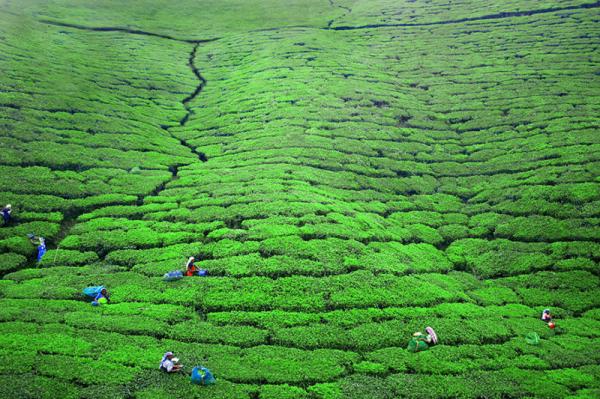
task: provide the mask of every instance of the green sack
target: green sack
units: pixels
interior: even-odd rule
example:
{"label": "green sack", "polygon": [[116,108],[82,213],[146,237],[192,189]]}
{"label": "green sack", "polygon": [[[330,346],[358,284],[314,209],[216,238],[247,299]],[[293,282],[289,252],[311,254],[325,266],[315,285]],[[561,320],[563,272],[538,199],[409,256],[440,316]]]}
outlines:
{"label": "green sack", "polygon": [[407,348],[407,350],[414,353],[415,352],[423,351],[428,349],[429,348],[428,344],[424,341],[413,337],[409,342]]}
{"label": "green sack", "polygon": [[538,334],[534,332],[529,332],[525,337],[526,342],[531,345],[539,345],[540,341],[540,338]]}

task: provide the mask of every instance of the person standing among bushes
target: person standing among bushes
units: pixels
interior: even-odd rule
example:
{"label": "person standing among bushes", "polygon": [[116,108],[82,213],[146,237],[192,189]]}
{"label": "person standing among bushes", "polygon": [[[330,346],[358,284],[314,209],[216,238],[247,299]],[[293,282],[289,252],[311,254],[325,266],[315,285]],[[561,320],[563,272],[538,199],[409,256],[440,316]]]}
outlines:
{"label": "person standing among bushes", "polygon": [[7,204],[2,210],[3,221],[4,221],[3,225],[8,225],[11,219],[11,215],[12,209],[11,204]]}
{"label": "person standing among bushes", "polygon": [[38,254],[37,255],[37,263],[39,264],[47,251],[47,250],[44,237],[39,236],[39,237],[36,236],[32,234],[28,234],[28,236],[30,240],[33,245],[37,245]]}
{"label": "person standing among bushes", "polygon": [[37,262],[40,263],[47,250],[44,237],[39,237],[38,254],[37,258]]}
{"label": "person standing among bushes", "polygon": [[173,353],[171,352],[166,352],[163,357],[160,363],[159,369],[168,373],[178,372],[182,369],[182,365],[178,364],[178,359],[174,357]]}

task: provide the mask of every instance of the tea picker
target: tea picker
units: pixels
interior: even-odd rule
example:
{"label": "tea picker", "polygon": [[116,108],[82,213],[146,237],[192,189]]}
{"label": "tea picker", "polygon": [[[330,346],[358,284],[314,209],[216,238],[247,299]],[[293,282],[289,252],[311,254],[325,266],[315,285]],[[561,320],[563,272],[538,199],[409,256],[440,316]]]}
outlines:
{"label": "tea picker", "polygon": [[11,215],[12,209],[11,204],[7,204],[2,210],[1,212],[2,212],[3,221],[4,221],[3,225],[8,225],[11,219]]}
{"label": "tea picker", "polygon": [[163,281],[176,281],[181,279],[185,276],[194,276],[194,275],[203,277],[208,276],[208,271],[204,269],[199,269],[195,264],[195,257],[191,256],[187,261],[185,267],[185,272],[178,270],[172,271],[164,274]]}
{"label": "tea picker", "polygon": [[92,286],[84,289],[83,292],[84,295],[95,299],[91,302],[92,306],[96,306],[110,303],[110,296],[107,290],[104,286]]}
{"label": "tea picker", "polygon": [[549,309],[544,309],[542,313],[541,320],[547,323],[549,328],[552,329],[554,329],[556,325],[555,324],[552,320],[552,316]]}
{"label": "tea picker", "polygon": [[[178,281],[184,277],[184,273],[180,270],[175,270],[165,273],[163,276],[163,281],[169,282],[174,281]],[[186,264],[185,276],[192,276],[194,271],[196,270],[194,264],[195,258],[190,256]]]}
{"label": "tea picker", "polygon": [[168,373],[172,373],[177,372],[181,370],[183,366],[179,363],[179,359],[174,357],[173,353],[169,351],[164,354],[159,366],[159,369]]}
{"label": "tea picker", "polygon": [[185,271],[186,276],[193,276],[197,269],[195,265],[195,259],[193,256],[189,258],[186,264],[186,273]]}
{"label": "tea picker", "polygon": [[209,275],[207,270],[196,267],[195,262],[195,257],[191,256],[188,260],[186,264],[186,270],[185,275],[188,276],[195,276],[193,275],[201,276],[205,276]]}
{"label": "tea picker", "polygon": [[552,318],[551,314],[549,309],[544,309],[542,313],[541,320],[547,322],[551,322]]}
{"label": "tea picker", "polygon": [[436,332],[430,327],[426,327],[425,333],[419,332],[415,332],[412,337],[408,344],[407,350],[414,353],[417,352],[427,350],[429,347],[438,343],[438,338]]}
{"label": "tea picker", "polygon": [[32,244],[37,245],[38,254],[37,255],[37,263],[40,263],[47,250],[45,242],[45,238],[40,236],[39,237],[34,235],[35,234],[27,234],[28,237],[32,243]]}
{"label": "tea picker", "polygon": [[94,306],[94,302],[97,304],[103,304],[110,303],[110,296],[106,288],[103,287],[98,294],[97,294],[92,303]]}

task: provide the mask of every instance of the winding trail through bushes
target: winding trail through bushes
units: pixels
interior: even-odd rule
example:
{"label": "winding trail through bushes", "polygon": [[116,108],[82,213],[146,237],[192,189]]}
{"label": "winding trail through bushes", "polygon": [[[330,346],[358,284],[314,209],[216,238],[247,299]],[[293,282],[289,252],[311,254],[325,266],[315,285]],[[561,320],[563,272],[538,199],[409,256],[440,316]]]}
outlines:
{"label": "winding trail through bushes", "polygon": [[328,21],[327,28],[329,29],[335,21],[348,15],[348,14],[352,12],[352,9],[348,7],[340,5],[335,4],[333,0],[329,0],[329,3],[331,7],[336,8],[340,8],[346,11],[345,13],[339,16]]}
{"label": "winding trail through bushes", "polygon": [[[187,148],[197,157],[200,162],[206,162],[208,159],[204,153],[197,151],[197,149],[182,139],[173,134],[170,129],[174,127],[184,127],[187,123],[189,119],[194,113],[189,104],[192,101],[201,93],[207,82],[195,64],[195,57],[199,46],[203,43],[207,43],[219,40],[219,38],[201,39],[186,39],[178,38],[168,35],[161,34],[134,29],[119,27],[92,27],[49,20],[39,20],[39,22],[51,25],[95,32],[121,32],[129,34],[149,36],[169,40],[192,44],[193,46],[188,58],[188,65],[194,75],[198,79],[198,83],[193,92],[180,101],[187,112],[179,122],[179,126],[164,125],[160,125],[160,128],[173,138],[177,139],[181,145]],[[60,229],[55,239],[51,240],[48,249],[58,250],[60,246],[60,241],[66,237],[80,215],[90,211],[70,211],[65,213],[60,225]],[[178,170],[181,165],[173,165],[168,168],[172,175],[170,179],[164,182],[159,185],[147,195],[140,196],[136,202],[137,207],[143,205],[145,198],[149,196],[155,196],[165,189],[169,183],[179,178],[178,175]],[[28,267],[36,267],[37,252],[29,259]]]}
{"label": "winding trail through bushes", "polygon": [[135,29],[120,27],[93,27],[57,21],[43,19],[38,22],[58,26],[98,32],[120,32],[154,37],[194,44],[211,42],[217,40],[220,38],[202,39],[183,39],[168,35],[151,32]]}

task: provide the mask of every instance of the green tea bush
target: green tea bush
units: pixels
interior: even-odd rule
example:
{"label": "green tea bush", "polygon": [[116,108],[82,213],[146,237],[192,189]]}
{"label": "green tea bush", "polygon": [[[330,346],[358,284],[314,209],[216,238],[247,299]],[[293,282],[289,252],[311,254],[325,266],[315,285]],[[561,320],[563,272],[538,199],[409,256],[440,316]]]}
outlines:
{"label": "green tea bush", "polygon": [[20,334],[3,334],[2,341],[4,349],[18,350],[22,347],[24,342],[27,342],[28,350],[35,350],[40,352],[49,353],[69,355],[89,355],[91,350],[91,345],[85,340],[67,335],[52,333],[47,333],[33,340],[29,337],[28,333],[37,333],[35,329],[32,331],[24,331]]}
{"label": "green tea bush", "polygon": [[596,379],[597,375],[584,373],[582,369],[571,369],[550,370],[546,372],[546,375],[549,380],[555,383],[565,386],[571,390],[575,390],[591,386],[597,385]]}
{"label": "green tea bush", "polygon": [[36,366],[36,370],[43,375],[85,384],[103,384],[112,385],[123,384],[132,381],[135,376],[139,371],[139,368],[128,367],[113,363],[85,358],[79,358],[67,356],[55,355],[45,355],[37,357]]}
{"label": "green tea bush", "polygon": [[[112,345],[108,345],[97,359],[104,361],[123,365],[131,367],[141,367],[147,374],[147,370],[155,370],[157,366],[157,358],[159,362],[164,353],[158,345],[148,346],[135,345],[125,343],[119,343],[117,346],[113,341]],[[115,334],[111,334],[111,338],[115,336]]]}
{"label": "green tea bush", "polygon": [[[208,269],[212,275],[225,274],[231,276],[242,277],[259,276],[278,277],[294,275],[310,275],[319,276],[327,273],[329,270],[323,268],[322,263],[307,259],[300,259],[287,256],[274,256],[266,258],[257,253],[228,257],[203,261],[200,263],[201,267]],[[339,269],[331,271],[343,271],[344,264],[338,264]]]}
{"label": "green tea bush", "polygon": [[413,224],[405,226],[411,233],[413,238],[410,240],[413,241],[422,242],[434,245],[439,245],[444,241],[443,237],[434,229],[428,226],[421,224]]}
{"label": "green tea bush", "polygon": [[509,288],[503,287],[491,287],[479,289],[469,292],[469,295],[479,304],[484,306],[491,305],[501,305],[509,303],[519,303],[520,299],[514,291]]}
{"label": "green tea bush", "polygon": [[100,259],[97,254],[91,251],[81,252],[74,250],[60,248],[55,250],[48,250],[39,265],[43,267],[66,266],[79,266],[88,265],[96,262]]}
{"label": "green tea bush", "polygon": [[283,255],[298,258],[306,258],[312,260],[321,262],[334,268],[338,268],[343,256],[353,256],[361,254],[365,246],[353,240],[342,240],[334,238],[323,240],[316,239],[306,241],[299,237],[295,236],[286,236],[284,237],[271,238],[260,243],[260,253],[268,256]]}
{"label": "green tea bush", "polygon": [[261,244],[255,241],[251,241],[241,242],[229,239],[225,239],[215,242],[206,244],[202,250],[206,253],[211,254],[212,257],[216,258],[220,258],[239,255],[246,254],[258,251]]}
{"label": "green tea bush", "polygon": [[470,270],[477,275],[484,277],[489,277],[527,273],[550,268],[553,263],[552,257],[543,253],[535,252],[535,247],[529,247],[523,244],[515,243],[505,240],[486,241],[484,240],[467,239],[453,242],[446,251],[449,260],[453,262],[458,268]]}
{"label": "green tea bush", "polygon": [[[88,307],[88,304],[74,301],[64,300],[20,299],[0,299],[0,303],[1,314],[0,318],[3,322],[12,321],[19,317],[27,317],[28,314],[32,316],[40,314],[39,309],[43,307],[45,312],[62,314],[63,315],[73,311],[82,310]],[[57,319],[58,323],[63,319]]]}
{"label": "green tea bush", "polygon": [[18,217],[19,223],[25,222],[40,221],[44,221],[49,222],[58,223],[62,222],[63,218],[63,214],[59,212],[48,212],[44,213],[40,212],[20,212]]}
{"label": "green tea bush", "polygon": [[44,212],[60,211],[68,207],[69,201],[58,196],[50,195],[42,195],[18,194],[7,191],[2,191],[0,194],[2,200],[0,203],[6,204],[10,202],[13,206],[15,218],[21,210],[28,212],[35,212],[39,213]]}
{"label": "green tea bush", "polygon": [[357,347],[357,343],[353,342],[351,336],[343,329],[337,326],[323,325],[313,325],[309,326],[301,326],[275,330],[272,339],[274,343],[288,347],[290,346],[305,349],[329,348],[342,349],[353,349]]}
{"label": "green tea bush", "polygon": [[[296,276],[273,280],[261,277],[253,277],[237,279],[224,278],[220,279],[204,279],[199,286],[203,293],[196,298],[198,306],[209,311],[232,310],[267,310],[275,308],[290,310],[313,310],[325,308],[322,284],[318,279]],[[230,294],[236,292],[235,297]]]}
{"label": "green tea bush", "polygon": [[259,396],[262,399],[298,399],[309,398],[308,393],[304,390],[300,388],[285,384],[281,385],[265,385],[261,386]]}
{"label": "green tea bush", "polygon": [[340,399],[344,398],[340,384],[336,383],[321,383],[313,385],[306,390],[310,393],[309,394],[319,399]]}
{"label": "green tea bush", "polygon": [[597,267],[596,263],[592,260],[587,258],[572,258],[568,259],[558,260],[554,265],[554,269],[561,271],[580,270],[584,270],[588,271],[593,272]]}
{"label": "green tea bush", "polygon": [[353,368],[355,372],[370,375],[384,375],[388,373],[388,367],[381,364],[367,361],[363,361],[355,364],[354,363]]}
{"label": "green tea bush", "polygon": [[77,297],[81,291],[77,288],[58,285],[49,285],[42,279],[34,279],[21,282],[20,284],[13,284],[3,287],[2,293],[5,297],[12,298],[28,298],[33,299],[37,298],[54,299],[71,299]]}
{"label": "green tea bush", "polygon": [[21,255],[29,256],[33,254],[34,248],[28,238],[24,236],[16,236],[1,240],[0,241],[0,250],[4,253],[14,252],[15,253]]}
{"label": "green tea bush", "polygon": [[600,256],[600,244],[598,243],[587,241],[575,241],[571,242],[567,241],[565,242],[555,242],[550,244],[550,249],[553,257],[558,259],[565,258],[579,257],[596,258]]}
{"label": "green tea bush", "polygon": [[145,263],[179,258],[183,263],[187,257],[200,252],[202,247],[200,244],[177,244],[171,246],[160,248],[155,248],[140,250],[127,249],[112,251],[106,258],[107,261],[120,265],[129,266],[133,266],[138,263]]}
{"label": "green tea bush", "polygon": [[214,366],[215,371],[221,369],[219,373],[226,379],[249,383],[264,380],[268,383],[297,383],[306,382],[313,383],[327,381],[341,376],[346,372],[345,366],[356,360],[357,356],[355,353],[323,349],[314,351],[304,351],[296,349],[271,346],[258,346],[253,348],[243,350],[243,356],[238,359],[234,360],[236,367],[228,367],[224,368],[222,362],[232,360],[225,358]]}
{"label": "green tea bush", "polygon": [[126,398],[127,396],[126,389],[122,386],[113,386],[101,384],[91,385],[81,389],[79,393],[81,399],[92,399],[102,397],[118,399]]}
{"label": "green tea bush", "polygon": [[79,216],[78,221],[88,221],[94,218],[101,217],[118,217],[139,218],[151,213],[176,209],[178,204],[168,203],[163,204],[161,203],[155,203],[153,204],[149,204],[138,206],[117,205],[104,207]]}
{"label": "green tea bush", "polygon": [[258,388],[254,386],[245,384],[233,383],[219,378],[217,384],[209,386],[197,386],[190,383],[188,375],[166,375],[157,370],[148,377],[139,377],[142,382],[133,386],[139,388],[136,392],[136,398],[143,399],[160,399],[175,398],[179,399],[190,398],[198,399],[203,398],[232,398],[249,399],[257,395]]}
{"label": "green tea bush", "polygon": [[166,329],[169,337],[180,341],[193,342],[218,343],[229,345],[234,345],[240,347],[246,347],[255,346],[266,343],[267,335],[267,331],[248,326],[215,326],[209,323],[194,320],[176,324]]}
{"label": "green tea bush", "polygon": [[22,236],[26,238],[26,234],[32,233],[36,235],[45,237],[47,239],[54,239],[60,228],[60,224],[43,221],[33,221],[35,222],[20,223],[14,227],[7,227],[0,229],[0,239],[9,239],[12,237]]}
{"label": "green tea bush", "polygon": [[79,388],[75,385],[64,381],[37,375],[32,375],[28,373],[16,376],[12,375],[0,375],[0,394],[4,397],[15,397],[31,399],[37,398],[42,399],[51,399],[60,397],[67,399],[73,399],[80,398],[80,393]]}
{"label": "green tea bush", "polygon": [[4,273],[16,270],[24,266],[28,259],[23,256],[15,253],[4,253],[0,255],[0,273]]}
{"label": "green tea bush", "polygon": [[597,219],[589,218],[585,220],[575,219],[559,220],[554,218],[541,216],[532,216],[525,218],[516,218],[504,224],[499,225],[496,229],[496,235],[502,237],[509,237],[520,240],[531,241],[556,241],[573,239],[578,240],[591,240],[598,239],[597,227],[598,223]]}
{"label": "green tea bush", "polygon": [[570,289],[555,289],[525,288],[520,288],[515,291],[522,299],[522,303],[529,306],[547,307],[552,306],[564,308],[573,313],[578,314],[591,309],[597,307],[599,301],[597,296],[594,291],[582,291]]}
{"label": "green tea bush", "polygon": [[289,327],[301,325],[306,325],[321,321],[321,315],[316,313],[293,312],[277,310],[271,310],[273,311],[255,312],[236,311],[228,312],[212,312],[207,315],[207,320],[215,324],[222,325],[230,324],[233,325],[248,325],[256,327],[269,329]]}
{"label": "green tea bush", "polygon": [[[384,274],[375,276],[367,272],[358,271],[348,275],[333,277],[329,280],[328,289],[331,293],[329,302],[334,306],[348,308],[352,307],[381,306],[429,306],[446,301],[454,302],[464,300],[463,294],[455,289],[448,290],[426,280],[409,276],[398,278],[392,275]],[[448,283],[453,280],[444,278]],[[425,274],[421,276],[432,277]]]}
{"label": "green tea bush", "polygon": [[373,243],[369,244],[367,254],[357,259],[356,264],[370,270],[382,272],[388,272],[402,274],[406,274],[418,272],[443,272],[451,269],[452,265],[448,260],[443,252],[439,251],[432,245],[423,243],[402,245],[394,242],[388,243]]}
{"label": "green tea bush", "polygon": [[591,290],[597,287],[600,282],[600,278],[587,271],[581,271],[575,270],[566,272],[540,272],[529,274],[498,279],[493,283],[499,283],[513,288],[524,287],[530,287],[550,289],[563,288],[568,288],[584,290]]}
{"label": "green tea bush", "polygon": [[127,334],[138,334],[156,336],[164,336],[167,329],[167,324],[158,320],[144,316],[132,315],[123,316],[119,315],[110,315],[86,312],[74,312],[65,316],[65,323],[71,326],[81,328],[92,328],[95,330],[112,331]]}
{"label": "green tea bush", "polygon": [[70,249],[91,250],[101,253],[126,248],[149,248],[172,245],[195,241],[195,235],[191,233],[178,233],[174,232],[158,233],[153,230],[147,228],[123,230],[98,231],[81,235],[70,235],[63,240],[60,244],[65,248]]}
{"label": "green tea bush", "polygon": [[[30,373],[32,372],[36,358],[36,351],[6,350],[7,349],[0,351],[0,360],[2,360],[2,366],[0,366],[0,375],[16,375]],[[14,362],[13,359],[19,359],[19,362]]]}
{"label": "green tea bush", "polygon": [[505,396],[518,396],[522,393],[521,388],[516,381],[513,376],[507,376],[503,370],[495,373],[487,373],[475,372],[462,376],[436,376],[401,374],[393,375],[387,379],[393,392],[397,392],[408,398],[425,397],[440,397],[445,398],[456,397],[475,398],[482,395],[498,398]]}

